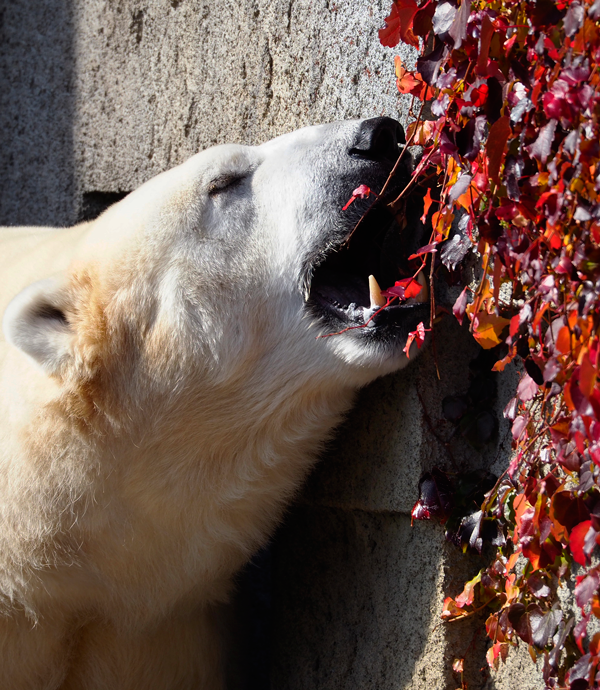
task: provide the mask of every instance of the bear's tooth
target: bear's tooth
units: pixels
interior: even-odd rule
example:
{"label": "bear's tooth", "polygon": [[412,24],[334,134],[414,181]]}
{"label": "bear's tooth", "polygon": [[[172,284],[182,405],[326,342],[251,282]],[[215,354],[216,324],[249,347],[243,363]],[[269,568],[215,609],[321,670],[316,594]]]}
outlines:
{"label": "bear's tooth", "polygon": [[371,309],[379,308],[385,306],[387,302],[386,298],[381,294],[381,289],[374,276],[370,275],[368,279],[369,285],[370,299],[370,303]]}

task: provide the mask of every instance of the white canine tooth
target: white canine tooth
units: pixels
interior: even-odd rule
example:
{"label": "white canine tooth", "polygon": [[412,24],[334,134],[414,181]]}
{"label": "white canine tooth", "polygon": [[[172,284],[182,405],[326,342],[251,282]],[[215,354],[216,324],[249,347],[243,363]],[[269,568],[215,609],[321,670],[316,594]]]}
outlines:
{"label": "white canine tooth", "polygon": [[374,276],[370,275],[368,280],[369,284],[370,299],[370,303],[371,309],[381,308],[386,305],[387,301],[385,297],[381,293],[381,289]]}

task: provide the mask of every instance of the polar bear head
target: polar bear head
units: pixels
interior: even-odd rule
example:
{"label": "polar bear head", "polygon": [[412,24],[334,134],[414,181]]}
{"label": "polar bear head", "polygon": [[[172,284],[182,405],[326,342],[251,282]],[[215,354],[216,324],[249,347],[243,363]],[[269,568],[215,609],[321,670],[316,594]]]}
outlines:
{"label": "polar bear head", "polygon": [[[354,189],[363,183],[379,194],[398,158],[403,137],[401,126],[387,117],[306,128],[255,147],[225,145],[212,148],[146,183],[95,220],[72,228],[3,230],[1,299],[11,298],[2,323],[8,345],[0,341],[0,593],[0,603],[53,623],[56,610],[66,622],[90,614],[131,626],[166,616],[193,595],[196,604],[223,600],[232,575],[273,529],[285,506],[352,401],[356,389],[379,376],[404,366],[406,337],[427,315],[428,305],[409,301],[374,311],[367,278],[373,274],[384,288],[415,270],[406,259],[419,246],[418,209],[409,209],[399,225],[381,202],[353,230],[373,199],[359,199],[343,210]],[[403,163],[390,192],[403,188],[411,170]]]}
{"label": "polar bear head", "polygon": [[[342,210],[355,188],[364,183],[376,192],[382,188],[398,156],[404,133],[398,123],[386,117],[305,128],[256,147],[229,145],[213,147],[153,179],[86,226],[74,250],[70,269],[63,275],[34,284],[14,299],[6,312],[3,325],[7,339],[58,381],[113,382],[149,379],[153,386],[138,384],[142,391],[237,380],[242,374],[267,365],[273,379],[290,373],[359,386],[378,376],[402,367],[407,361],[403,351],[408,333],[425,317],[427,306],[409,302],[385,308],[372,319],[367,276],[373,274],[384,288],[410,271],[405,259],[419,243],[415,213],[403,229],[383,208],[372,209],[349,240],[350,233],[373,199],[358,200],[346,210]],[[398,173],[392,192],[407,182],[408,162]]]}

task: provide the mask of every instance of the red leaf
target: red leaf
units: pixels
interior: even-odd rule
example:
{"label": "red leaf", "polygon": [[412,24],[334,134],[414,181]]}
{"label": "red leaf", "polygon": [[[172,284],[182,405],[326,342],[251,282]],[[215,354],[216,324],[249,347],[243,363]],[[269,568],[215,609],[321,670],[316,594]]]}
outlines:
{"label": "red leaf", "polygon": [[[550,517],[553,523],[553,531],[558,539],[564,541],[568,541],[568,532],[578,524],[590,520],[590,513],[581,497],[576,497],[571,491],[558,491],[552,496],[550,511]],[[566,528],[561,531],[560,526]]]}
{"label": "red leaf", "polygon": [[591,520],[587,520],[580,523],[572,529],[570,536],[569,546],[575,561],[584,567],[590,561],[590,557],[584,550],[584,542],[587,534],[591,527]]}
{"label": "red leaf", "polygon": [[417,89],[421,89],[423,84],[422,80],[416,78],[415,74],[407,72],[403,77],[397,80],[397,87],[399,92],[403,94],[412,94],[413,91]]}
{"label": "red leaf", "polygon": [[375,194],[369,187],[363,184],[354,190],[351,197],[342,209],[344,211],[358,198],[368,198],[371,193]]}
{"label": "red leaf", "polygon": [[511,133],[510,121],[508,116],[504,116],[500,118],[491,126],[486,146],[486,152],[489,160],[488,169],[488,175],[494,182],[499,183],[499,172],[507,141]]}
{"label": "red leaf", "polygon": [[416,280],[412,279],[411,281],[405,289],[405,293],[404,293],[406,300],[417,296],[420,292],[423,286]]}
{"label": "red leaf", "polygon": [[520,325],[520,318],[518,314],[511,318],[509,332],[511,339],[515,336],[519,329]]}
{"label": "red leaf", "polygon": [[379,30],[379,40],[382,45],[388,47],[395,47],[400,40],[400,21],[398,13],[398,9],[396,3],[394,2],[391,8],[390,15],[385,18],[385,28]]}
{"label": "red leaf", "polygon": [[487,14],[485,14],[481,24],[480,47],[477,63],[476,73],[481,76],[487,76],[487,65],[490,45],[494,29],[493,25]]}
{"label": "red leaf", "polygon": [[363,184],[362,184],[353,191],[353,195],[357,197],[364,198],[368,198],[371,193],[372,193],[371,189],[367,186]]}
{"label": "red leaf", "polygon": [[[407,358],[410,358],[409,351],[412,344],[416,336],[416,332],[413,332],[409,333],[405,347],[403,348],[403,352],[405,353]],[[414,509],[413,507],[413,511],[414,513]]]}
{"label": "red leaf", "polygon": [[420,322],[417,326],[416,330],[409,333],[406,345],[403,351],[409,359],[409,352],[411,344],[416,340],[418,348],[420,349],[424,341],[426,332],[432,329],[425,329],[423,322]]}
{"label": "red leaf", "polygon": [[415,14],[420,10],[415,0],[394,0],[389,16],[385,19],[386,27],[379,30],[379,38],[382,45],[389,47],[395,47],[400,40],[419,49],[419,40],[412,30],[412,25]]}
{"label": "red leaf", "polygon": [[419,257],[429,253],[434,253],[437,251],[436,247],[439,242],[434,242],[424,246],[419,249],[416,253],[412,254],[408,257],[408,261]]}
{"label": "red leaf", "polygon": [[402,300],[409,299],[416,296],[420,293],[422,286],[418,281],[411,277],[397,281],[396,281],[394,286],[382,291],[381,294],[385,297],[397,297]]}

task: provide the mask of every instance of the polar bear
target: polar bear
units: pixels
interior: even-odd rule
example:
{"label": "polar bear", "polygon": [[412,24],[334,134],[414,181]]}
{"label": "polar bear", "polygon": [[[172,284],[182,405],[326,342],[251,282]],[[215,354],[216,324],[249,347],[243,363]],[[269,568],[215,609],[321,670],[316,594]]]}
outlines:
{"label": "polar bear", "polygon": [[[0,344],[0,688],[11,690],[151,690],[222,689],[223,671],[218,639],[218,608],[230,592],[233,575],[266,540],[360,386],[407,364],[403,350],[409,333],[428,313],[427,301],[416,298],[381,309],[376,287],[367,287],[370,273],[387,286],[413,270],[405,260],[416,245],[416,219],[394,225],[383,207],[371,209],[353,235],[353,228],[374,197],[343,207],[360,183],[380,191],[399,154],[403,136],[399,123],[387,117],[304,128],[256,147],[225,145],[211,148],[146,183],[93,221],[68,229],[6,228],[0,232],[0,305],[4,337]],[[405,183],[409,164],[401,163],[397,185]]]}

